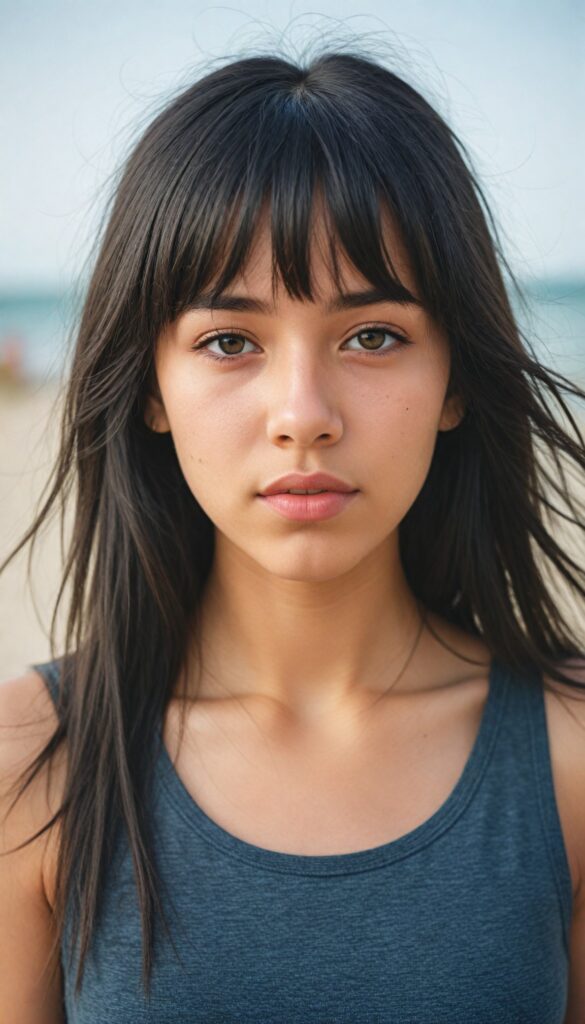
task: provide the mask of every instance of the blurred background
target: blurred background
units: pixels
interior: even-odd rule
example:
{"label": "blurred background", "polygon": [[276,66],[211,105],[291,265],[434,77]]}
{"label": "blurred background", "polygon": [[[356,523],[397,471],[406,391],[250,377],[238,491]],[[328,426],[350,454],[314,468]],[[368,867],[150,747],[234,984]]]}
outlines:
{"label": "blurred background", "polygon": [[[0,171],[0,563],[27,529],[57,452],[58,398],[70,358],[68,346],[91,264],[91,254],[116,170],[141,130],[165,100],[217,60],[285,46],[292,58],[306,46],[363,44],[422,91],[457,132],[467,148],[496,217],[507,258],[523,286],[529,305],[517,314],[542,359],[572,379],[585,384],[585,204],[583,182],[585,159],[585,8],[580,0],[491,0],[419,0],[407,4],[393,0],[322,0],[316,9],[312,3],[250,0],[244,6],[204,5],[192,0],[99,0],[0,0],[0,105],[2,152]],[[49,655],[48,626],[58,587],[61,553],[57,518],[35,545],[32,594],[26,584],[27,547],[0,576],[0,678],[4,678]]]}

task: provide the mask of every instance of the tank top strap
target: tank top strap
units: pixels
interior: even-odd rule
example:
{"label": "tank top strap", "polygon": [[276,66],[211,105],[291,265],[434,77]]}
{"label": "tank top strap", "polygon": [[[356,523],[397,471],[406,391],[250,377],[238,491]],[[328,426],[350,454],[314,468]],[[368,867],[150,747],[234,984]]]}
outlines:
{"label": "tank top strap", "polygon": [[508,767],[508,785],[511,785],[509,772],[514,768],[518,776],[516,784],[526,803],[525,807],[518,807],[519,818],[526,822],[528,813],[537,821],[548,859],[559,902],[565,940],[567,946],[573,905],[572,882],[568,857],[557,801],[552,766],[550,740],[542,674],[538,669],[511,672],[510,703],[506,716],[507,748],[511,758]]}
{"label": "tank top strap", "polygon": [[544,833],[561,905],[565,932],[568,933],[571,918],[573,897],[571,874],[558,806],[553,774],[549,731],[546,710],[544,685],[541,672],[531,677],[532,684],[528,687],[525,695],[528,702],[532,756]]}
{"label": "tank top strap", "polygon": [[39,663],[31,663],[28,667],[34,669],[42,676],[44,680],[56,710],[60,715],[59,699],[60,695],[61,667],[61,659],[55,659]]}

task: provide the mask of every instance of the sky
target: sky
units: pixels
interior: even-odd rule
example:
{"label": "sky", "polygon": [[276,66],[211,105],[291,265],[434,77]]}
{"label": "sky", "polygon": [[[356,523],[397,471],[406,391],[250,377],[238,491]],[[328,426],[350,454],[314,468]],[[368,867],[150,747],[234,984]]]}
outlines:
{"label": "sky", "polygon": [[448,121],[467,146],[496,216],[511,266],[525,279],[555,276],[585,277],[585,127],[585,3],[581,0],[363,0],[320,0],[314,3],[251,0],[243,4],[202,4],[193,0],[0,0],[0,289],[65,288],[76,277],[94,239],[112,174],[160,103],[194,78],[202,61],[271,50],[272,44],[296,47],[370,42],[374,56],[389,54],[394,70],[403,71]]}

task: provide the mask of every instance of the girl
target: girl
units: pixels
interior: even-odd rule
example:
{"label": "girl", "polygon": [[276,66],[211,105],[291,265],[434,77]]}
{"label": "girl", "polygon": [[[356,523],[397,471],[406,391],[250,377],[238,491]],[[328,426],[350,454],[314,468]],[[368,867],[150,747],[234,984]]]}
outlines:
{"label": "girl", "polygon": [[[280,56],[247,56],[208,73],[172,101],[146,130],[123,169],[87,291],[65,398],[60,450],[48,499],[13,555],[36,533],[56,500],[76,484],[75,515],[62,582],[72,583],[65,646],[58,656],[51,623],[51,658],[1,686],[3,831],[0,883],[0,1005],[10,1024],[211,1022],[578,1024],[585,1016],[585,726],[583,645],[554,596],[550,569],[582,600],[585,573],[555,536],[555,514],[583,529],[585,517],[566,481],[566,463],[585,469],[583,437],[562,392],[583,400],[585,392],[539,362],[513,317],[506,285],[514,286],[483,196],[460,142],[425,99],[398,75],[356,50],[320,53],[304,65]],[[553,399],[568,419],[553,416]]]}

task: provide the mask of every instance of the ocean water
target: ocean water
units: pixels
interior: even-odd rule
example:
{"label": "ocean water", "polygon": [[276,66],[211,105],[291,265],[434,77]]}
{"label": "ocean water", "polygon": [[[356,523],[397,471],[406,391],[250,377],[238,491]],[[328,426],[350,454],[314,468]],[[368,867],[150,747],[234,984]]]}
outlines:
{"label": "ocean water", "polygon": [[[22,371],[27,377],[39,381],[65,375],[70,359],[70,350],[66,348],[68,335],[75,322],[76,308],[72,295],[53,292],[4,292],[0,291],[0,364],[12,359],[20,360]],[[550,367],[585,388],[585,279],[563,280],[549,279],[523,286],[530,306],[527,315],[514,298],[512,299],[520,325],[534,346],[538,358]]]}
{"label": "ocean water", "polygon": [[28,378],[39,381],[63,376],[69,361],[65,349],[67,334],[74,322],[71,298],[68,294],[51,291],[32,291],[0,291],[0,363],[15,360],[19,361],[22,373]]}

